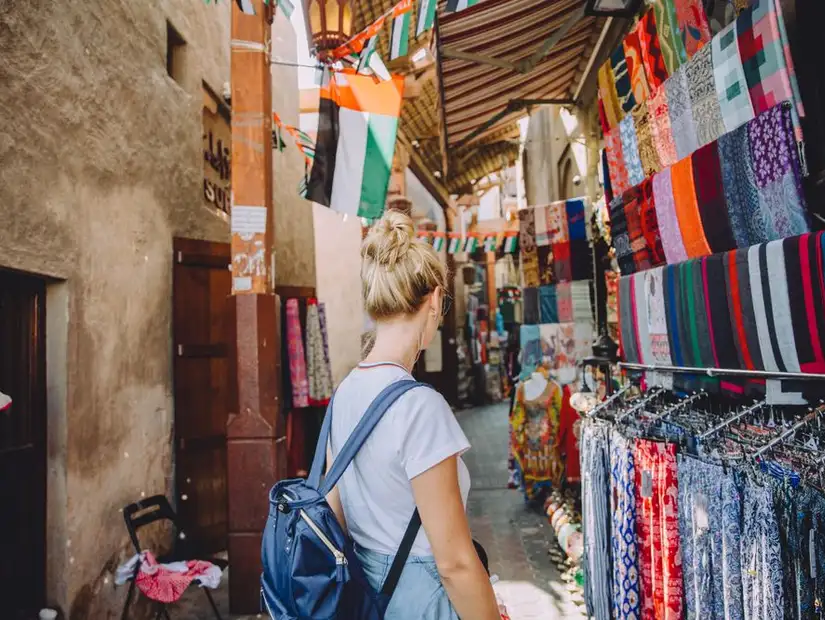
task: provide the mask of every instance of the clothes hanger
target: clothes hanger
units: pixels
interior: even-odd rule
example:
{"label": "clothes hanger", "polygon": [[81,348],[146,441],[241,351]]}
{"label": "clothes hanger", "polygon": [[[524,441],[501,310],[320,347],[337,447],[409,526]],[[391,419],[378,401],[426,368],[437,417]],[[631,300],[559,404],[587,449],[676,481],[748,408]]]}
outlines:
{"label": "clothes hanger", "polygon": [[665,420],[673,414],[685,407],[708,395],[703,389],[685,398],[668,408],[662,413],[655,415],[648,419],[645,423],[648,427]]}
{"label": "clothes hanger", "polygon": [[586,418],[591,418],[596,417],[598,413],[602,411],[629,392],[634,386],[631,382],[609,397],[586,414]]}
{"label": "clothes hanger", "polygon": [[736,422],[755,412],[757,412],[767,405],[767,401],[763,400],[755,403],[753,406],[749,407],[744,410],[725,420],[711,429],[699,435],[698,440],[703,441],[709,439],[721,431],[726,429]]}
{"label": "clothes hanger", "polygon": [[795,433],[817,419],[825,410],[825,406],[821,406],[816,409],[813,409],[800,420],[755,452],[752,456],[753,459],[758,461],[761,457],[778,445],[784,442],[789,438],[795,435]]}
{"label": "clothes hanger", "polygon": [[659,396],[665,391],[661,388],[653,388],[643,397],[636,402],[626,411],[622,413],[616,418],[616,422],[620,423],[640,410]]}

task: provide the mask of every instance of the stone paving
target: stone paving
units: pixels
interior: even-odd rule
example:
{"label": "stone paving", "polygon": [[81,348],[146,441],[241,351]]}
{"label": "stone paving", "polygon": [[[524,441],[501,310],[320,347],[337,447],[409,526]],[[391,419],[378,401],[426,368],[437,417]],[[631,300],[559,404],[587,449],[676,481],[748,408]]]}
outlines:
{"label": "stone paving", "polygon": [[[583,616],[575,604],[558,570],[549,557],[548,549],[553,533],[547,521],[537,509],[528,507],[519,492],[507,489],[507,404],[501,404],[459,411],[457,416],[473,447],[464,457],[472,477],[472,488],[468,502],[468,513],[474,537],[483,545],[489,555],[491,572],[500,578],[495,588],[506,605],[512,620],[584,620]],[[189,620],[214,618],[203,594],[191,588],[177,605],[170,607],[170,616],[175,619]],[[226,574],[223,585],[214,595],[223,618],[229,619],[226,580]],[[244,620],[264,617],[259,615],[246,616],[232,616],[232,620]]]}

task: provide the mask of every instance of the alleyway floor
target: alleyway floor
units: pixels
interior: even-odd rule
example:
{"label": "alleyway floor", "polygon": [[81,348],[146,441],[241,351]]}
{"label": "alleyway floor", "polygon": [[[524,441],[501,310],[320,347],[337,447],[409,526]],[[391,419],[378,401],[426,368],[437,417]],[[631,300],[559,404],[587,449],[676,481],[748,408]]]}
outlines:
{"label": "alleyway floor", "polygon": [[[583,616],[575,605],[558,569],[549,558],[548,547],[554,536],[547,520],[538,511],[528,508],[519,492],[507,489],[507,441],[508,433],[507,404],[502,404],[460,411],[457,416],[473,448],[464,457],[472,477],[472,488],[468,503],[468,512],[473,535],[489,553],[491,571],[500,578],[495,588],[504,601],[513,620],[583,620]],[[170,608],[172,618],[189,620],[213,618],[202,594],[191,589],[177,606]],[[226,583],[214,595],[224,618],[229,618]],[[259,618],[263,616],[245,616],[232,619]]]}

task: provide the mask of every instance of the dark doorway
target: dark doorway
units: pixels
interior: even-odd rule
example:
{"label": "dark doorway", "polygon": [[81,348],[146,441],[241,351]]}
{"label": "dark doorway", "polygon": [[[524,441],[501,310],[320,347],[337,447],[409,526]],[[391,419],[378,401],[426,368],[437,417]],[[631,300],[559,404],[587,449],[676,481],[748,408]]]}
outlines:
{"label": "dark doorway", "polygon": [[226,434],[227,420],[235,390],[231,357],[234,328],[233,307],[230,303],[231,283],[229,244],[183,239],[174,239],[173,311],[175,436],[176,507],[184,528],[196,548],[207,553],[227,549],[227,467]]}
{"label": "dark doorway", "polygon": [[11,618],[33,618],[45,602],[46,518],[46,375],[45,346],[45,282],[37,278],[0,270],[0,392],[12,398],[12,405],[0,412],[0,551],[0,605],[7,610],[11,608]]}

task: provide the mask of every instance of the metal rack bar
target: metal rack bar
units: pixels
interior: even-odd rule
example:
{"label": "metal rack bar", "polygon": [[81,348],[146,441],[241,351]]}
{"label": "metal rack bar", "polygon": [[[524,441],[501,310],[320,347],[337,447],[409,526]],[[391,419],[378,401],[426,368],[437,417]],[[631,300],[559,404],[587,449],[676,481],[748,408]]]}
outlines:
{"label": "metal rack bar", "polygon": [[740,419],[766,406],[768,401],[763,400],[750,407],[740,412],[711,429],[699,435],[698,440],[704,440],[711,436],[728,427]]}
{"label": "metal rack bar", "polygon": [[818,381],[825,381],[825,374],[814,374],[750,370],[714,368],[687,367],[673,366],[640,364],[620,362],[620,368],[627,370],[662,372],[681,374],[697,374],[711,377],[718,376],[736,376],[769,379],[788,379]]}
{"label": "metal rack bar", "polygon": [[819,407],[809,413],[801,420],[795,424],[789,429],[780,435],[753,454],[753,458],[757,459],[777,445],[780,444],[793,435],[799,430],[813,421],[821,414],[825,411],[825,407]]}
{"label": "metal rack bar", "polygon": [[586,417],[590,418],[595,416],[598,412],[604,409],[613,402],[618,399],[630,390],[634,386],[630,384],[622,388],[607,399],[595,407],[590,412],[586,414]]}

